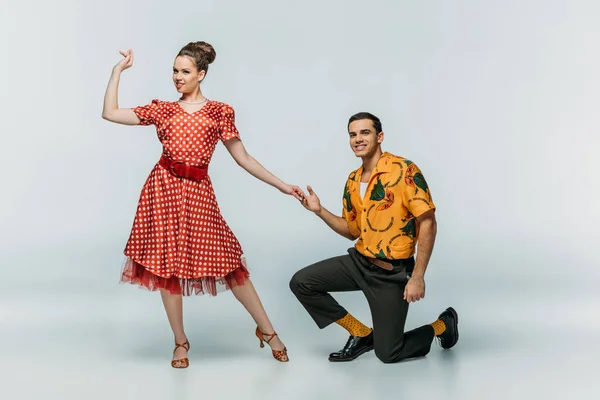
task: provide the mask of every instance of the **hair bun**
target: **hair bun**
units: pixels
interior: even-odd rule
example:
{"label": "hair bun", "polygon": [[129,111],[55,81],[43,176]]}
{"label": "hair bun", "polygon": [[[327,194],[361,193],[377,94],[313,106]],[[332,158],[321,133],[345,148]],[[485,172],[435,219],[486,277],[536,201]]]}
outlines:
{"label": "hair bun", "polygon": [[213,46],[210,44],[203,41],[199,41],[194,43],[197,48],[204,53],[205,56],[208,64],[209,64],[213,63],[216,58],[216,52]]}
{"label": "hair bun", "polygon": [[177,56],[185,56],[190,58],[194,62],[198,72],[203,71],[208,72],[208,65],[215,61],[216,56],[216,52],[212,45],[208,43],[201,41],[196,42],[191,42],[184,46],[179,52]]}

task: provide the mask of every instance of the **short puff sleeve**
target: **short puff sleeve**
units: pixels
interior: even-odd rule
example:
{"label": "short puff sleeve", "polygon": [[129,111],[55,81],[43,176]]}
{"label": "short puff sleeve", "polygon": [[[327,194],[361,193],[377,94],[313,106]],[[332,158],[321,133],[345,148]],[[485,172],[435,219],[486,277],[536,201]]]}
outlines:
{"label": "short puff sleeve", "polygon": [[219,133],[220,137],[223,142],[233,138],[238,138],[240,136],[235,124],[235,112],[233,108],[228,105],[224,105],[221,112],[221,118],[219,124]]}
{"label": "short puff sleeve", "polygon": [[134,107],[133,112],[139,117],[140,121],[139,125],[151,125],[156,124],[157,118],[158,120],[159,110],[161,103],[159,100],[154,99],[150,104],[142,106]]}

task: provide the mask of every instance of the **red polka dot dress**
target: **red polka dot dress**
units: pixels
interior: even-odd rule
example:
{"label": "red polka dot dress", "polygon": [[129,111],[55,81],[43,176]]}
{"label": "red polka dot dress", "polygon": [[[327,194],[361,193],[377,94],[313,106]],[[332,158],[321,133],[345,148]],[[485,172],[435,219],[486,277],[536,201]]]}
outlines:
{"label": "red polka dot dress", "polygon": [[[240,244],[221,215],[209,175],[200,180],[182,178],[159,163],[153,168],[142,189],[130,236],[124,251],[126,258],[120,281],[139,285],[150,290],[165,289],[174,294],[190,295],[207,293],[212,295],[236,285],[242,285],[249,276]],[[171,160],[194,166],[207,166],[219,141],[225,141],[239,137],[233,108],[226,104],[210,100],[199,110],[193,113],[186,112],[179,103],[153,100],[151,104],[132,109],[141,120],[140,125],[155,125],[159,139],[163,146],[163,155]]]}

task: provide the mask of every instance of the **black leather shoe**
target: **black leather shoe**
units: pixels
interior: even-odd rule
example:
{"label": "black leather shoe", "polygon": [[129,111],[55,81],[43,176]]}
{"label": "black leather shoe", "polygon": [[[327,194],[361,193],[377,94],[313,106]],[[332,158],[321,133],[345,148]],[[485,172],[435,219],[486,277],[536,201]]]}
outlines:
{"label": "black leather shoe", "polygon": [[338,362],[351,361],[355,359],[361,355],[369,351],[373,350],[373,330],[371,333],[364,337],[354,336],[350,336],[344,348],[337,352],[331,353],[329,356],[329,361],[334,362]]}
{"label": "black leather shoe", "polygon": [[440,346],[445,349],[449,349],[455,345],[458,341],[459,337],[458,326],[458,316],[456,311],[451,307],[449,307],[443,312],[439,315],[438,319],[444,322],[446,329],[440,336],[438,336]]}

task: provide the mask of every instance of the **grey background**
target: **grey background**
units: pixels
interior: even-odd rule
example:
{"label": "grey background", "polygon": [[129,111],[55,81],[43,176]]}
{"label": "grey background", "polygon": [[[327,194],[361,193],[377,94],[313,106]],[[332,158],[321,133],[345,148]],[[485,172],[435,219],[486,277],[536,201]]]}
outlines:
{"label": "grey background", "polygon": [[[4,1],[0,12],[2,136],[0,219],[0,368],[10,390],[30,399],[45,392],[59,397],[128,398],[238,394],[254,398],[280,395],[316,398],[388,398],[393,395],[471,398],[579,397],[598,385],[590,369],[598,354],[599,317],[597,227],[600,221],[598,180],[600,57],[598,52],[600,3],[593,1],[370,1],[240,2],[54,1]],[[159,296],[116,284],[140,189],[161,150],[153,127],[123,127],[100,119],[104,90],[120,49],[134,49],[135,66],[122,75],[119,105],[127,107],[177,98],[170,77],[173,58],[181,46],[197,39],[213,44],[218,54],[203,88],[206,97],[231,104],[236,110],[238,127],[249,153],[287,183],[313,187],[326,207],[339,215],[343,185],[348,173],[360,165],[347,144],[347,118],[357,111],[370,111],[381,117],[386,135],[382,149],[414,160],[425,173],[438,207],[439,234],[427,277],[427,297],[411,308],[407,328],[430,322],[449,304],[461,313],[461,342],[450,354],[435,350],[427,359],[390,366],[380,364],[371,353],[355,363],[335,367],[325,362],[327,353],[344,345],[345,333],[335,326],[319,332],[289,291],[287,281],[296,270],[320,259],[344,253],[351,243],[336,235],[294,201],[246,174],[220,145],[211,164],[211,175],[223,214],[243,245],[255,285],[294,362],[282,367],[254,346],[251,319],[231,295],[186,300],[186,325],[197,350],[190,353],[193,368],[176,374],[167,369],[172,340]],[[355,315],[370,323],[367,307],[360,293],[336,296]],[[106,378],[102,391],[91,390],[92,383]],[[138,379],[162,383],[152,389]]]}

